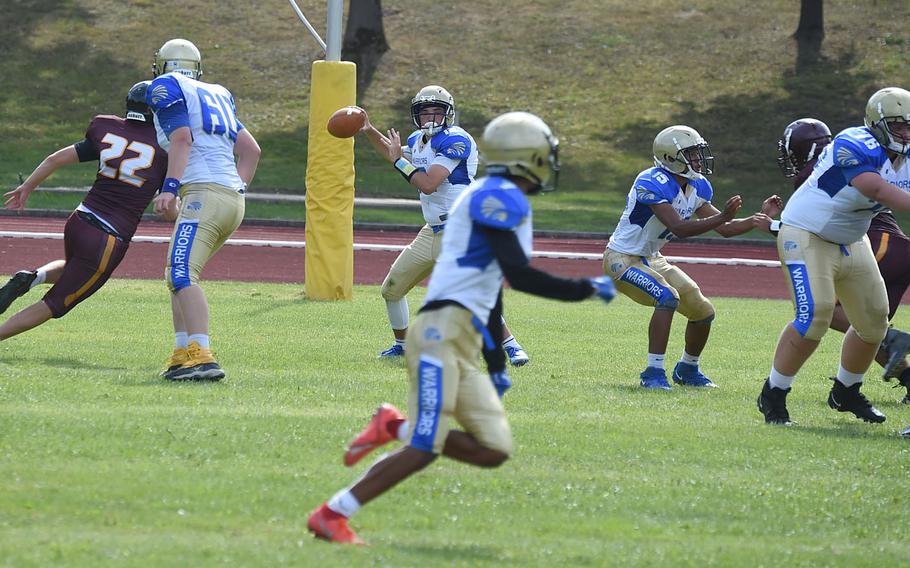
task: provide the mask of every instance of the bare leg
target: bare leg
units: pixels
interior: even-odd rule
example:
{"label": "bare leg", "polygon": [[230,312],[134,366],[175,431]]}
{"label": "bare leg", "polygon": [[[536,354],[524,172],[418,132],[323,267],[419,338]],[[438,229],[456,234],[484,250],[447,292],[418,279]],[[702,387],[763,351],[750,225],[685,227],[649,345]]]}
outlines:
{"label": "bare leg", "polygon": [[853,327],[850,327],[846,334],[842,345],[841,360],[841,365],[848,371],[852,373],[865,373],[871,364],[879,348],[879,344],[871,344],[864,341],[860,338]]}
{"label": "bare leg", "polygon": [[182,310],[176,293],[171,293],[171,301],[173,324],[175,332],[187,332],[187,327],[184,319]]}
{"label": "bare leg", "polygon": [[700,356],[707,342],[711,329],[710,323],[699,323],[688,321],[685,334],[685,351],[689,354],[696,357]]}
{"label": "bare leg", "polygon": [[46,273],[45,282],[47,284],[55,284],[58,280],[64,269],[66,262],[62,260],[56,260],[38,268],[38,270],[42,270]]}
{"label": "bare leg", "polygon": [[802,337],[789,322],[780,335],[774,358],[774,368],[783,375],[794,377],[819,345],[819,342]]}
{"label": "bare leg", "polygon": [[205,295],[200,286],[195,284],[176,292],[176,298],[183,318],[187,333],[191,335],[198,334],[208,334],[209,314],[207,302]]}
{"label": "bare leg", "polygon": [[403,328],[405,329],[393,329],[393,334],[396,340],[402,340],[406,339],[407,332],[407,328]]}
{"label": "bare leg", "polygon": [[673,316],[676,311],[668,309],[655,309],[649,324],[649,353],[658,354],[665,354],[667,349]]}
{"label": "bare leg", "polygon": [[[360,504],[365,504],[387,491],[408,477],[424,468],[436,459],[436,455],[409,447],[402,447],[376,462],[358,482],[351,488],[351,492]],[[482,467],[495,467],[502,464],[508,456],[498,451],[483,446],[470,434],[459,431],[449,431],[443,450],[443,455],[463,462]]]}
{"label": "bare leg", "polygon": [[42,324],[52,317],[51,311],[43,301],[40,301],[18,312],[3,323],[0,327],[0,341],[4,340],[34,328]]}

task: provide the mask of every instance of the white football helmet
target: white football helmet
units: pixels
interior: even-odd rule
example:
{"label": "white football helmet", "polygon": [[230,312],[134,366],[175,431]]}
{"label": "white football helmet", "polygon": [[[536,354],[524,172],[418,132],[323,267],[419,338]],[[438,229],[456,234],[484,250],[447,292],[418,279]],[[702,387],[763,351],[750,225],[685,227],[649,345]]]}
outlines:
{"label": "white football helmet", "polygon": [[190,41],[183,39],[171,39],[164,44],[156,51],[152,69],[155,77],[169,72],[174,71],[194,79],[199,79],[203,74],[201,59],[201,55],[197,47]]}
{"label": "white football helmet", "polygon": [[544,121],[535,115],[527,112],[508,112],[493,119],[486,127],[483,133],[480,144],[487,174],[516,176],[533,182],[536,186],[529,194],[555,190],[557,185],[559,168],[558,153],[558,140]]}
{"label": "white football helmet", "polygon": [[[455,101],[451,94],[444,88],[436,85],[432,85],[422,88],[411,101],[410,109],[412,120],[416,127],[422,131],[428,137],[432,136],[449,126],[453,126],[455,119]],[[443,123],[437,123],[433,122],[426,125],[420,123],[419,116],[421,109],[431,106],[443,107],[445,115]]]}
{"label": "white football helmet", "polygon": [[664,129],[655,138],[653,144],[653,155],[655,165],[675,174],[691,179],[696,179],[703,175],[713,174],[714,158],[707,143],[695,129],[682,125],[675,125]]}

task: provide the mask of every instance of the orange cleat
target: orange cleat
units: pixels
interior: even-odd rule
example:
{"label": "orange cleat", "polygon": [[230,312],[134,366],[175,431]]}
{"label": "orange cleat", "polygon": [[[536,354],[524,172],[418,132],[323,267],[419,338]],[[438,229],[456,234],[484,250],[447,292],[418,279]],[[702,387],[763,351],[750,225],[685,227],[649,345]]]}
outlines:
{"label": "orange cleat", "polygon": [[388,432],[388,422],[396,420],[404,420],[403,415],[396,407],[388,403],[383,403],[376,410],[367,426],[353,439],[344,455],[344,464],[349,467],[355,464],[373,450],[392,441],[395,437]]}
{"label": "orange cleat", "polygon": [[347,524],[348,519],[342,515],[333,511],[325,503],[312,512],[307,522],[308,530],[317,538],[343,544],[365,545],[365,542],[359,538]]}

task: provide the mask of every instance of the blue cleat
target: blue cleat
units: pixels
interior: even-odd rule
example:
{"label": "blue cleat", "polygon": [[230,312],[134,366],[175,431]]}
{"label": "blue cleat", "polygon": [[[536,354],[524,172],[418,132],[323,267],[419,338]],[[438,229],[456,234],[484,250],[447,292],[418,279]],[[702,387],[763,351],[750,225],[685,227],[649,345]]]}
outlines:
{"label": "blue cleat", "polygon": [[525,351],[519,346],[515,347],[507,346],[504,349],[509,358],[511,365],[517,367],[525,365],[529,362],[529,357]]}
{"label": "blue cleat", "polygon": [[397,343],[388,349],[381,352],[378,357],[381,358],[388,358],[401,357],[405,355],[404,347]]}
{"label": "blue cleat", "polygon": [[647,367],[640,375],[640,384],[643,388],[654,389],[671,390],[671,386],[667,380],[665,370],[654,367]]}
{"label": "blue cleat", "polygon": [[708,377],[701,373],[698,366],[680,362],[678,362],[674,369],[672,378],[675,383],[687,386],[711,388],[717,388],[717,385],[711,381]]}

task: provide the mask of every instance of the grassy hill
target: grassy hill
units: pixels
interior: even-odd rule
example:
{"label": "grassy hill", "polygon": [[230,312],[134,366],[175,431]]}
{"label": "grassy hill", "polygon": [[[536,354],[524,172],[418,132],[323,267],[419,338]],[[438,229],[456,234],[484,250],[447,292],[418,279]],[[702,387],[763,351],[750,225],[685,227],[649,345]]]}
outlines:
{"label": "grassy hill", "polygon": [[[798,22],[799,1],[682,1],[476,0],[468,3],[386,0],[384,23],[391,50],[385,54],[369,88],[358,96],[377,125],[409,130],[408,100],[421,85],[438,82],[455,95],[462,125],[477,135],[486,121],[505,110],[530,110],[547,119],[562,141],[563,172],[558,193],[536,201],[537,227],[608,231],[615,223],[634,175],[649,164],[653,135],[667,124],[686,123],[698,129],[711,144],[718,162],[713,180],[720,199],[741,192],[750,211],[766,194],[790,189],[775,166],[776,140],[789,120],[808,115],[823,119],[835,130],[860,122],[866,98],[881,86],[909,84],[910,4],[894,0],[826,3],[826,34],[820,62],[797,69],[796,44],[790,37]],[[304,191],[310,62],[322,55],[286,2],[280,0],[164,3],[145,0],[10,0],[1,21],[0,72],[4,78],[0,106],[0,185],[13,186],[17,171],[29,172],[46,153],[80,138],[89,119],[96,113],[121,113],[126,90],[135,81],[149,77],[152,54],[167,38],[191,38],[202,50],[207,80],[223,83],[233,90],[241,117],[265,150],[253,190]],[[366,144],[357,144],[357,194],[413,197],[414,193]],[[88,185],[94,175],[91,166],[60,172],[53,183]],[[324,1],[301,3],[309,19],[324,30]]]}

